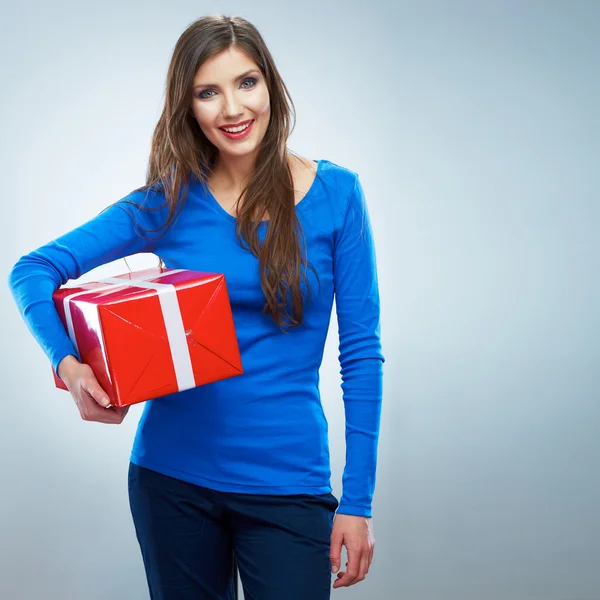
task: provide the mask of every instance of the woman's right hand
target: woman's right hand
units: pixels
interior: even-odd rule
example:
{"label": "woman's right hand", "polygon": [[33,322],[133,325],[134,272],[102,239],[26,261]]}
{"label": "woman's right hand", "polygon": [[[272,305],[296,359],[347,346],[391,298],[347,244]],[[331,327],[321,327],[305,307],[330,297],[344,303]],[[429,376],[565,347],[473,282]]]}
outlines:
{"label": "woman's right hand", "polygon": [[64,383],[73,397],[82,419],[86,421],[95,421],[110,424],[120,424],[129,410],[129,406],[121,407],[111,406],[109,397],[99,383],[89,365],[80,363],[74,355],[67,355],[58,365],[57,373]]}

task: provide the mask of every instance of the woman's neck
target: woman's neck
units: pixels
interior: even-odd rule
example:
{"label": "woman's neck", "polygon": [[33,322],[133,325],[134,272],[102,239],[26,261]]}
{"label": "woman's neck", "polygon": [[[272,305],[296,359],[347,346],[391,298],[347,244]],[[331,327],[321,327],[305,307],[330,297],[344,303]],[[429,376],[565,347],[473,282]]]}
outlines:
{"label": "woman's neck", "polygon": [[251,154],[239,157],[220,154],[215,163],[212,169],[213,173],[210,179],[213,186],[221,189],[240,192],[249,182],[254,172],[255,166],[255,156]]}

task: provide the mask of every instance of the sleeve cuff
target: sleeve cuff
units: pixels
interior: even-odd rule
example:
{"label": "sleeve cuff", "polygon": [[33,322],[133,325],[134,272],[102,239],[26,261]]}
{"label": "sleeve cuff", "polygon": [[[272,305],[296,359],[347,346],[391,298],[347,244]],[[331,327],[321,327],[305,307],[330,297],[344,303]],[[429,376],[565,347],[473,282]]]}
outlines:
{"label": "sleeve cuff", "polygon": [[63,381],[58,374],[58,366],[65,357],[69,355],[73,355],[77,360],[81,362],[81,358],[79,354],[75,349],[63,348],[58,353],[51,357],[50,361],[54,372],[59,380]]}
{"label": "sleeve cuff", "polygon": [[372,517],[372,510],[371,506],[363,505],[348,504],[342,499],[336,512],[338,514],[345,514],[355,516]]}

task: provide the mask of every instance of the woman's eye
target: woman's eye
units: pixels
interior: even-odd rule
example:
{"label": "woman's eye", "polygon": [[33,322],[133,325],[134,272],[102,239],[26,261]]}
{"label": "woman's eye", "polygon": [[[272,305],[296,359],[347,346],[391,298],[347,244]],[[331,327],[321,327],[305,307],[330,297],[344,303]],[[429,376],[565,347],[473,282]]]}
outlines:
{"label": "woman's eye", "polygon": [[[242,83],[243,89],[249,89],[254,88],[257,82],[257,79],[253,77],[245,79]],[[206,94],[210,93],[215,91],[213,90],[204,90],[198,94],[198,99],[207,99],[213,97]],[[250,83],[252,85],[245,86],[246,83]]]}
{"label": "woman's eye", "polygon": [[[245,79],[242,85],[247,82],[251,82],[253,84],[249,87],[254,87],[257,81],[256,78],[251,77],[246,79]],[[246,89],[248,89],[247,87]]]}

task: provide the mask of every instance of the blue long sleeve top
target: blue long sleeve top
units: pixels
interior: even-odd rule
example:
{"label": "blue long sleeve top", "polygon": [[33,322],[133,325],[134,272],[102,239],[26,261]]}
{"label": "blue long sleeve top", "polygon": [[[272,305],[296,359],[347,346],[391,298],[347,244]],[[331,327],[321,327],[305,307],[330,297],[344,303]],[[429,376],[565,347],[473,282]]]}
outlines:
{"label": "blue long sleeve top", "polygon": [[[380,307],[374,241],[363,189],[357,173],[323,159],[317,162],[317,178],[295,209],[303,229],[305,253],[318,274],[319,282],[310,268],[306,272],[311,292],[304,305],[304,323],[283,333],[268,314],[262,311],[265,300],[260,284],[258,259],[239,244],[235,234],[235,217],[225,211],[206,187],[192,177],[183,209],[168,229],[162,229],[168,212],[163,195],[157,190],[132,192],[84,224],[20,258],[11,271],[8,283],[23,318],[54,368],[69,354],[79,357],[55,309],[51,294],[59,287],[98,266],[136,253],[149,252],[158,255],[168,267],[225,274],[244,374],[145,402],[131,450],[131,462],[167,475],[221,491],[263,494],[322,494],[332,492],[327,420],[323,411],[319,389],[319,372],[335,296],[345,421],[346,458],[338,513],[370,517],[375,483],[382,396],[383,357],[380,340]],[[167,232],[162,237],[143,231],[136,222],[145,228]],[[129,201],[159,210],[140,210]],[[262,240],[268,223],[260,223]]]}

